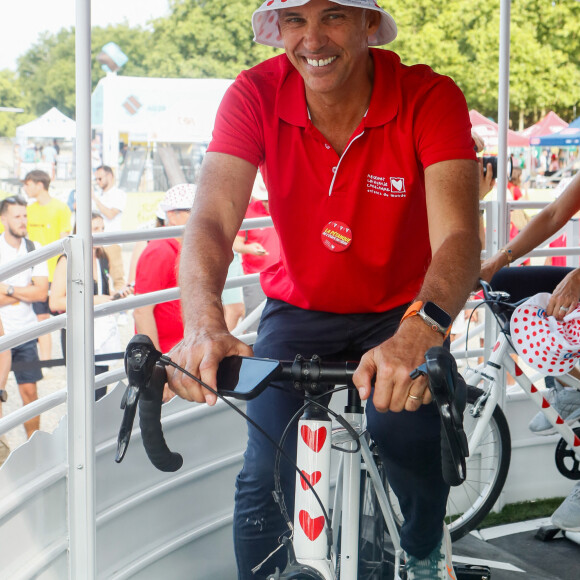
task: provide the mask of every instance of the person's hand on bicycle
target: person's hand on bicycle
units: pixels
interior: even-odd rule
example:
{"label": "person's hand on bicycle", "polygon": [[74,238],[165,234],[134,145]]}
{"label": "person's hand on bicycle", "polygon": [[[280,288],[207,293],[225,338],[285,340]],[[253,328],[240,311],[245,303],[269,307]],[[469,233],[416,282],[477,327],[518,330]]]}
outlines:
{"label": "person's hand on bicycle", "polygon": [[[253,356],[252,348],[240,341],[228,332],[222,316],[214,321],[185,332],[183,340],[173,347],[169,354],[172,360],[215,390],[217,386],[216,378],[219,362],[225,357],[234,355],[247,356]],[[205,402],[212,407],[217,401],[217,396],[204,388],[192,379],[171,366],[167,366],[168,386],[175,394],[189,401],[201,403]]]}
{"label": "person's hand on bicycle", "polygon": [[575,269],[566,276],[556,287],[549,301],[546,313],[549,316],[553,316],[558,320],[562,320],[568,313],[573,311],[578,305],[578,300],[580,296],[580,269]]}
{"label": "person's hand on bicycle", "polygon": [[425,354],[431,347],[443,345],[443,336],[429,328],[420,318],[415,316],[408,319],[399,328],[394,336],[366,353],[362,358],[358,367],[353,376],[353,381],[358,390],[362,400],[367,399],[371,392],[371,380],[375,378],[373,402],[379,412],[393,411],[398,412],[403,410],[416,411],[424,404],[429,404],[432,399],[426,378],[422,376],[414,380],[410,379],[410,373],[425,361]]}

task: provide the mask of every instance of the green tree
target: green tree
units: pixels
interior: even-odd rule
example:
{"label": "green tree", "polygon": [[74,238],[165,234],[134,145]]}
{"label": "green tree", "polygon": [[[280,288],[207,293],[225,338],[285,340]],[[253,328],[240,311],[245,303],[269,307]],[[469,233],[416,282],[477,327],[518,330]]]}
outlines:
{"label": "green tree", "polygon": [[256,64],[280,51],[254,43],[250,21],[253,11],[261,4],[261,0],[173,0],[171,4],[172,14],[167,18],[159,19],[154,22],[153,44],[156,49],[149,54],[147,61],[148,68],[163,77],[222,78],[234,78],[239,72]]}
{"label": "green tree", "polygon": [[[438,72],[451,76],[463,90],[470,108],[476,108],[485,115],[496,117],[499,85],[498,61],[499,57],[500,0],[491,0],[476,4],[469,0],[416,0],[412,3],[401,0],[390,0],[388,9],[396,19],[399,29],[399,37],[391,46],[409,64],[422,62],[430,65]],[[510,101],[513,127],[534,122],[550,108],[570,120],[579,97],[577,89],[580,85],[579,44],[580,3],[573,0],[548,1],[542,0],[513,0],[511,14],[510,83]]]}
{"label": "green tree", "polygon": [[[75,105],[75,29],[61,29],[57,34],[44,34],[38,42],[18,60],[18,71],[22,87],[31,110],[39,116],[54,106],[70,117],[74,117]],[[93,88],[105,74],[96,58],[102,47],[109,42],[116,42],[129,57],[129,61],[122,70],[124,75],[147,76],[149,71],[143,64],[151,47],[150,38],[152,32],[139,28],[132,28],[125,24],[104,28],[96,27],[92,29],[91,48],[93,57],[91,73]]]}
{"label": "green tree", "polygon": [[[22,94],[18,80],[15,73],[9,70],[0,70],[0,106],[4,107],[25,108],[25,99]],[[0,112],[0,136],[7,137],[13,137],[17,126],[21,125],[33,119],[34,115],[27,113]]]}

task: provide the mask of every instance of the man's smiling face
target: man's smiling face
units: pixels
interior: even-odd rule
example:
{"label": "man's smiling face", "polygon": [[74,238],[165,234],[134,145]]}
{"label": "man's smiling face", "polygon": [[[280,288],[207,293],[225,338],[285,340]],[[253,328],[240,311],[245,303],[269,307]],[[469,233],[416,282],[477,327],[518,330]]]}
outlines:
{"label": "man's smiling face", "polygon": [[380,22],[380,17],[376,12],[348,6],[343,6],[327,0],[313,0],[302,6],[280,10],[278,18],[279,27],[287,56],[303,78],[308,89],[318,93],[332,93],[344,87],[362,67],[366,67],[369,58],[368,37],[376,31]]}

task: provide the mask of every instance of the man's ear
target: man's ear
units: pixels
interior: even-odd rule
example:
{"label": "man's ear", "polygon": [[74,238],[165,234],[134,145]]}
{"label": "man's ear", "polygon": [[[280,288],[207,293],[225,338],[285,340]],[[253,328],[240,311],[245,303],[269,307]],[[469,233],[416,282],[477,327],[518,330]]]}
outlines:
{"label": "man's ear", "polygon": [[369,37],[376,33],[380,25],[381,17],[380,13],[375,10],[366,10],[366,30]]}

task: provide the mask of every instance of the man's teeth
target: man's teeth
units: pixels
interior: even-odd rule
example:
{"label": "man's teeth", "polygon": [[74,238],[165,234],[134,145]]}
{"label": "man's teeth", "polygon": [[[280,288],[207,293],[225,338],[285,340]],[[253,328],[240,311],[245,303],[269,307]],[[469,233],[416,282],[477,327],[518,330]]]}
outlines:
{"label": "man's teeth", "polygon": [[318,67],[322,67],[327,65],[333,62],[337,58],[336,56],[325,59],[320,59],[318,60],[306,58],[308,64],[312,66]]}

